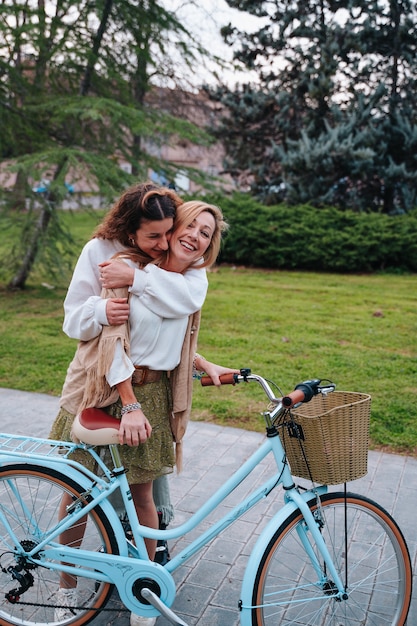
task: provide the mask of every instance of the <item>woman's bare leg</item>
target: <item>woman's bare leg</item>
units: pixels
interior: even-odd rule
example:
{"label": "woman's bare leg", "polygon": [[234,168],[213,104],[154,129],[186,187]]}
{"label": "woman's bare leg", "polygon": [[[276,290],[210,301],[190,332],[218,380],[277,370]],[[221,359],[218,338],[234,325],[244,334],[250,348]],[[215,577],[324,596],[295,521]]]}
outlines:
{"label": "woman's bare leg", "polygon": [[[147,483],[131,485],[130,488],[138,517],[141,524],[152,528],[158,529],[159,525],[158,517],[156,507],[153,499],[152,482]],[[156,540],[146,538],[145,541],[149,557],[152,561],[155,557],[156,545],[157,544]]]}
{"label": "woman's bare leg", "polygon": [[[60,544],[67,545],[73,547],[80,547],[85,533],[87,519],[87,515],[78,521],[77,524],[64,531],[60,536]],[[60,576],[60,587],[67,588],[75,588],[77,584],[77,578],[68,573],[63,572]],[[59,520],[62,520],[67,514],[67,508],[73,501],[70,494],[64,494],[61,501],[59,511]]]}

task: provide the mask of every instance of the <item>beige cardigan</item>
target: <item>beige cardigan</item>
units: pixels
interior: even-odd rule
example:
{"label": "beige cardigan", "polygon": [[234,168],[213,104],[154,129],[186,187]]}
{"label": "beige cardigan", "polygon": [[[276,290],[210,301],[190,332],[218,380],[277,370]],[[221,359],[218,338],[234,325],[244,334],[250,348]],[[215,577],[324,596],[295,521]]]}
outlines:
{"label": "beige cardigan", "polygon": [[[129,323],[118,326],[104,326],[101,335],[89,341],[80,341],[75,355],[68,369],[61,396],[61,407],[75,415],[84,408],[91,407],[105,407],[118,400],[117,387],[111,388],[108,384],[105,375],[109,368],[112,361],[117,340],[121,340],[128,355],[130,351],[129,336]],[[201,312],[197,311],[189,317],[179,365],[170,374],[170,382],[172,390],[173,408],[170,418],[171,429],[176,446],[177,468],[180,472],[182,461],[182,441],[191,414],[193,382],[193,361],[196,350],[201,316]],[[127,288],[103,290],[101,295],[105,298],[123,298],[128,296]]]}

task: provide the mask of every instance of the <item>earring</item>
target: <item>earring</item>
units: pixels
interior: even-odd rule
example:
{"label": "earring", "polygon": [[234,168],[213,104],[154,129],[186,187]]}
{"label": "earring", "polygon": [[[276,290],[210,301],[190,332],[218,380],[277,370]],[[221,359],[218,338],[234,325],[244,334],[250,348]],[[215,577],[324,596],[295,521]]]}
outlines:
{"label": "earring", "polygon": [[132,246],[135,246],[136,245],[135,241],[133,237],[129,237],[129,241]]}

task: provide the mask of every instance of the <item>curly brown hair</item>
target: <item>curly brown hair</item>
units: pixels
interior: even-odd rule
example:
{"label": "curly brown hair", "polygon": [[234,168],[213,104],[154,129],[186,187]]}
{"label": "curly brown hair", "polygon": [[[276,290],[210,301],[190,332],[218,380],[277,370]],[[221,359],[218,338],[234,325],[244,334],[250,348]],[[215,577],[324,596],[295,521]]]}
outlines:
{"label": "curly brown hair", "polygon": [[123,193],[109,211],[102,222],[93,233],[92,238],[99,238],[111,240],[117,240],[126,247],[132,247],[128,237],[139,229],[143,221],[157,221],[169,218],[175,219],[177,209],[183,202],[174,190],[156,185],[151,182],[134,184]]}

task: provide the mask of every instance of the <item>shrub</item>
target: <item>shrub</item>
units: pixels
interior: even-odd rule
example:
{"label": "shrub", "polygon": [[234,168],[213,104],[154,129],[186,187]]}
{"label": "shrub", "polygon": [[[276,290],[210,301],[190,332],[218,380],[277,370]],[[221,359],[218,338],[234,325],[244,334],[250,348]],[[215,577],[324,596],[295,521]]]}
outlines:
{"label": "shrub", "polygon": [[213,195],[205,199],[220,206],[230,226],[223,245],[219,261],[225,263],[267,268],[336,272],[366,272],[389,270],[417,272],[417,211],[405,215],[391,216],[383,214],[343,211],[332,208],[316,208],[309,206],[290,207],[284,204],[273,206],[264,206],[246,194],[235,194],[231,196]]}

